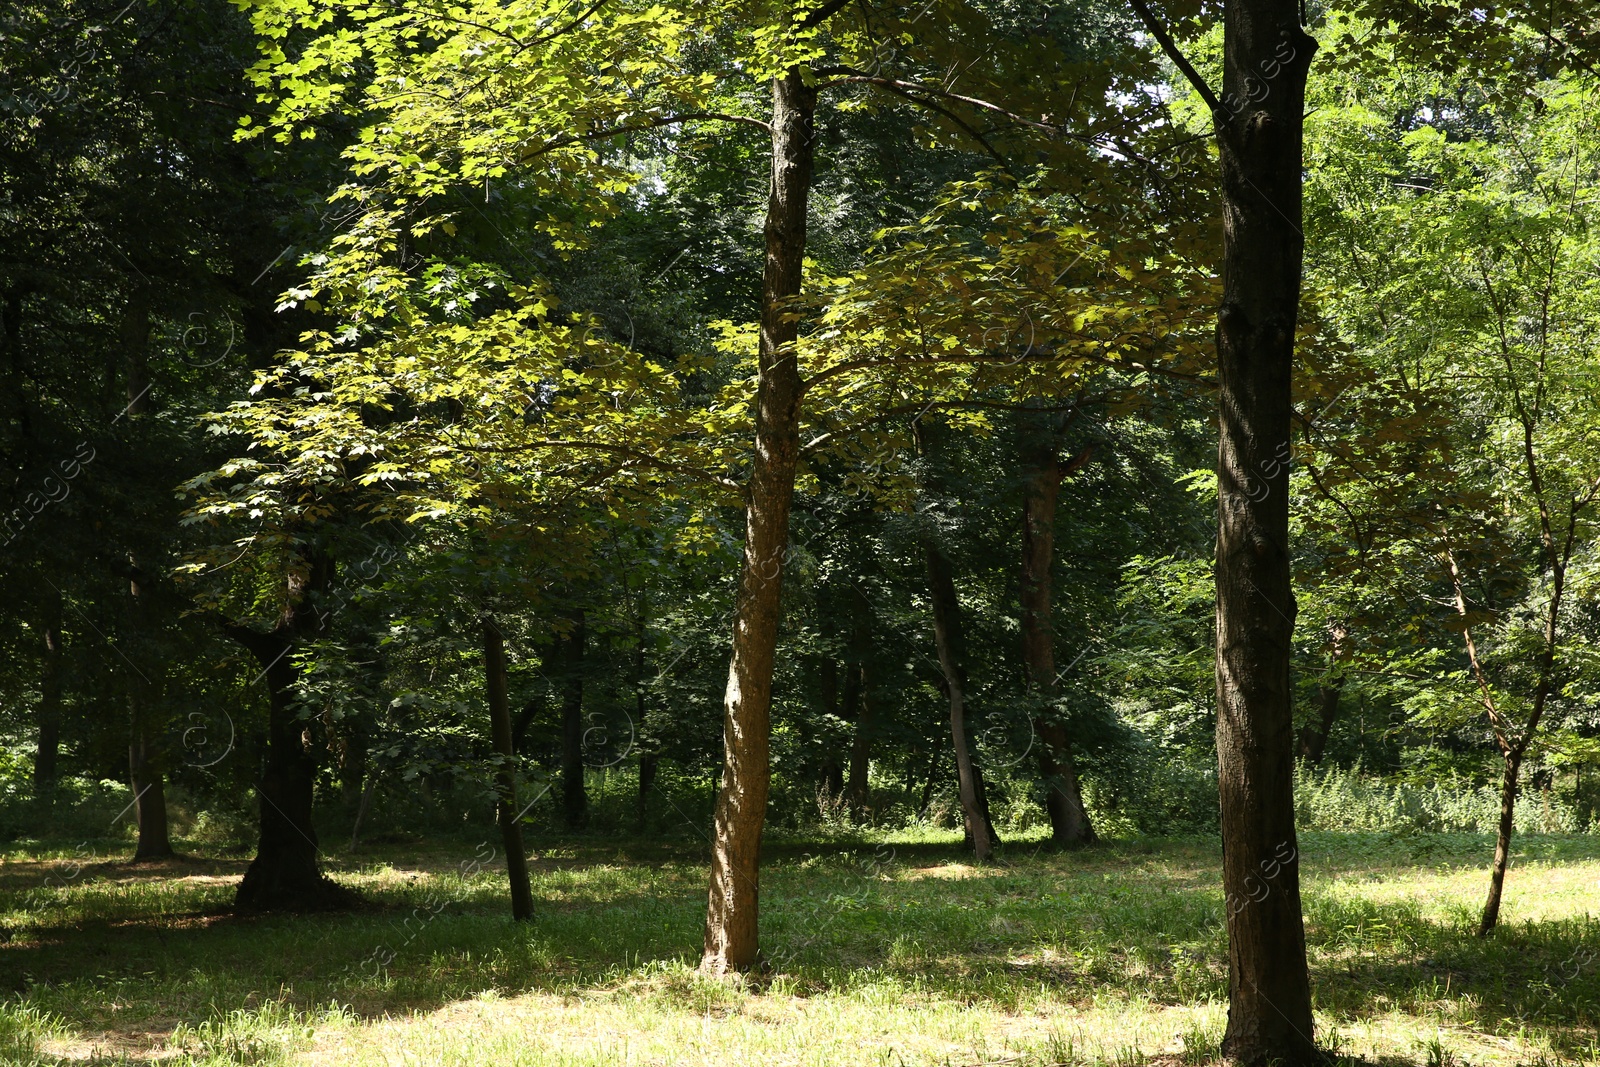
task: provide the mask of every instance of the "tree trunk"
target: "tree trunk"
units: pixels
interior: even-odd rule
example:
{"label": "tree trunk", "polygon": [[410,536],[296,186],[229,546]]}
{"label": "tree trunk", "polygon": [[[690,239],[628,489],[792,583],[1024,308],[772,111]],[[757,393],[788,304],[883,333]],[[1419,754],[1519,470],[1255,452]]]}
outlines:
{"label": "tree trunk", "polygon": [[38,714],[38,741],[33,769],[33,791],[36,799],[52,800],[58,773],[61,714],[62,637],[61,626],[61,595],[53,585],[45,592],[45,615],[41,629],[43,640],[41,672],[41,696]]}
{"label": "tree trunk", "polygon": [[[1302,127],[1306,74],[1316,42],[1302,31],[1295,0],[1240,0],[1225,7],[1224,98],[1214,112],[1221,165],[1223,230],[1222,299],[1216,332],[1219,371],[1218,532],[1215,561],[1217,732],[1225,897],[1243,906],[1229,908],[1229,1016],[1222,1051],[1239,1063],[1311,1063],[1315,1058],[1293,805],[1293,727],[1290,658],[1296,607],[1291,585],[1288,516],[1291,386],[1304,245],[1301,223]],[[1257,899],[1267,870],[1266,896]]]}
{"label": "tree trunk", "polygon": [[853,584],[851,593],[852,611],[851,643],[845,682],[845,711],[856,723],[851,749],[847,795],[853,821],[859,824],[867,819],[871,801],[869,776],[872,746],[876,725],[873,716],[874,705],[869,695],[867,663],[873,623],[872,606],[859,584]]}
{"label": "tree trunk", "polygon": [[520,811],[517,800],[515,755],[507,691],[507,675],[503,636],[492,616],[486,615],[481,623],[487,700],[494,746],[501,760],[496,776],[497,788],[496,818],[501,831],[506,860],[513,917],[514,921],[527,921],[533,918],[533,905],[526,854],[520,827]]}
{"label": "tree trunk", "polygon": [[1509,865],[1509,852],[1514,829],[1515,804],[1518,792],[1518,779],[1522,757],[1520,752],[1513,751],[1505,756],[1501,798],[1501,807],[1490,888],[1480,923],[1479,937],[1487,937],[1497,925],[1505,875]]}
{"label": "tree trunk", "polygon": [[950,723],[966,837],[978,863],[992,861],[993,849],[990,822],[984,809],[985,800],[980,800],[978,784],[966,737],[963,653],[959,607],[949,562],[934,544],[927,541],[924,545],[934,621],[935,641],[950,710]]}
{"label": "tree trunk", "polygon": [[349,848],[353,852],[359,848],[359,835],[368,813],[377,785],[377,775],[369,774],[364,782],[356,809],[352,828]]}
{"label": "tree trunk", "polygon": [[[1026,481],[1025,488],[1020,591],[1020,624],[1024,657],[1032,695],[1042,703],[1054,696],[1056,687],[1052,590],[1053,539],[1055,516],[1061,481],[1070,468],[1060,462],[1053,425],[1047,434],[1025,445],[1022,458]],[[1039,742],[1039,770],[1046,789],[1046,807],[1052,830],[1051,842],[1058,847],[1072,847],[1096,840],[1083,802],[1066,726],[1045,706],[1032,722]],[[1073,470],[1089,459],[1087,450],[1071,466]]]}
{"label": "tree trunk", "polygon": [[658,767],[658,755],[654,753],[642,752],[639,758],[638,775],[639,773],[635,824],[636,832],[643,834],[647,826],[648,804],[648,794],[654,786]]}
{"label": "tree trunk", "polygon": [[584,616],[580,610],[574,616],[572,628],[563,640],[565,677],[562,710],[562,741],[561,778],[564,820],[569,830],[583,829],[589,819],[582,746],[585,729],[583,715],[584,679],[583,675],[586,635]]}
{"label": "tree trunk", "polygon": [[846,689],[847,693],[846,706],[854,705],[855,731],[850,752],[848,784],[845,791],[852,820],[858,824],[867,818],[870,805],[870,783],[869,779],[873,725],[871,714],[871,704],[865,695],[865,668],[852,665],[847,680]]}
{"label": "tree trunk", "polygon": [[[635,691],[636,721],[634,725],[635,736],[645,728],[647,712],[646,694],[645,613],[642,600],[636,619]],[[638,785],[635,824],[636,832],[642,834],[646,829],[648,810],[648,794],[654,786],[657,768],[658,754],[641,748],[638,763]]]}
{"label": "tree trunk", "polygon": [[133,862],[168,858],[175,854],[170,841],[167,809],[164,790],[164,779],[143,729],[136,724],[135,732],[129,746],[130,785],[134,793],[134,805],[138,829],[138,840]]}
{"label": "tree trunk", "polygon": [[222,629],[251,653],[262,666],[261,676],[267,681],[269,700],[267,749],[257,790],[260,801],[260,834],[257,851],[236,892],[235,907],[244,910],[314,911],[347,908],[358,902],[358,896],[322,875],[318,860],[320,851],[312,819],[315,764],[305,742],[306,725],[299,717],[292,697],[298,671],[292,659],[296,613],[291,604],[280,627],[266,634],[226,622]]}
{"label": "tree trunk", "polygon": [[870,786],[869,777],[873,723],[871,717],[871,705],[865,693],[866,679],[864,666],[852,663],[847,666],[845,689],[845,708],[855,722],[855,731],[850,752],[848,784],[845,792],[852,819],[858,824],[865,820],[870,803]]}
{"label": "tree trunk", "polygon": [[1332,727],[1338,718],[1344,680],[1341,675],[1319,683],[1317,690],[1319,713],[1316,723],[1308,723],[1301,731],[1299,737],[1299,758],[1313,764],[1321,764]]}
{"label": "tree trunk", "polygon": [[[134,862],[172,857],[162,769],[148,741],[145,717],[148,711],[140,681],[130,677],[128,694],[132,725],[129,752],[130,778],[138,827],[138,839]],[[148,373],[149,291],[143,284],[135,289],[125,309],[120,328],[126,375],[127,415],[137,418],[150,410]],[[133,551],[128,553],[131,628],[137,633],[145,630],[140,569]]]}
{"label": "tree trunk", "polygon": [[[987,789],[986,778],[980,764],[973,760],[973,771],[974,789],[978,811],[986,831],[991,848],[997,848],[1003,843],[994,826]],[[970,835],[964,835],[964,847],[973,848],[975,843]]]}
{"label": "tree trunk", "polygon": [[772,170],[767,217],[756,406],[756,441],[746,505],[746,534],[736,606],[732,656],[725,700],[724,773],[715,808],[713,853],[702,969],[713,973],[746,970],[758,962],[759,852],[769,786],[770,711],[773,665],[781,603],[781,585],[797,460],[801,382],[795,350],[799,322],[790,306],[802,287],[808,201],[814,160],[815,88],[807,86],[799,68],[773,80]]}
{"label": "tree trunk", "polygon": [[[842,718],[838,684],[839,664],[830,654],[819,658],[818,666],[824,713],[830,718]],[[844,794],[845,788],[844,769],[834,745],[825,743],[825,750],[820,769],[819,784],[825,792],[830,803]]]}

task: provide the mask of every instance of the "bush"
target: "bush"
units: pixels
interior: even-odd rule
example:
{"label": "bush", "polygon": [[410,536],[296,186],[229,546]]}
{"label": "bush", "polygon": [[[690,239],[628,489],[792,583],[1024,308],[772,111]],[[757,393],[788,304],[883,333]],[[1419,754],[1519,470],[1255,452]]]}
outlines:
{"label": "bush", "polygon": [[[1498,787],[1478,784],[1464,779],[1439,779],[1432,782],[1392,781],[1364,774],[1360,768],[1313,768],[1301,764],[1296,775],[1297,825],[1308,830],[1496,833],[1501,806]],[[1574,833],[1582,828],[1576,810],[1553,793],[1524,791],[1517,800],[1513,825],[1518,834]]]}

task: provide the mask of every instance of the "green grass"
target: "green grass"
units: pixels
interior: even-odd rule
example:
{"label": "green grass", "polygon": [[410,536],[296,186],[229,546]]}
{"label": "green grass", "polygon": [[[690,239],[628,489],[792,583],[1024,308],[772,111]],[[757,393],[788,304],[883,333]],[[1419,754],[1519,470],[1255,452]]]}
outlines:
{"label": "green grass", "polygon": [[[511,924],[501,869],[470,870],[480,838],[385,847],[329,858],[329,869],[372,901],[371,909],[348,915],[236,917],[227,908],[243,859],[200,856],[153,867],[106,861],[118,843],[104,842],[92,863],[68,849],[31,848],[0,856],[0,1063],[393,1064],[1115,1064],[1212,1062],[1225,1020],[1225,943],[1215,841],[1136,841],[1060,855],[1013,843],[1001,867],[970,867],[948,835],[921,833],[823,841],[773,840],[763,878],[763,944],[774,968],[759,980],[724,984],[695,973],[706,886],[703,857],[683,844],[573,840],[535,848],[536,922]],[[1472,835],[1313,835],[1303,839],[1304,895],[1320,1041],[1351,1057],[1390,1064],[1600,1064],[1600,838],[1524,837],[1509,880],[1502,930],[1488,942],[1471,936],[1486,881],[1487,839]]]}

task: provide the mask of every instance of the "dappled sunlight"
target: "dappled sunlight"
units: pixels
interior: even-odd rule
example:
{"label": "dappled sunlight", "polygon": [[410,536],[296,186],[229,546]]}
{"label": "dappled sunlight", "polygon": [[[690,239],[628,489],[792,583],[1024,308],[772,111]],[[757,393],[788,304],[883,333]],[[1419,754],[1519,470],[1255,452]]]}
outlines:
{"label": "dappled sunlight", "polygon": [[[771,969],[745,980],[718,981],[695,970],[706,868],[696,862],[628,864],[602,843],[534,871],[535,921],[509,923],[501,870],[461,877],[449,849],[428,850],[439,862],[376,854],[339,876],[369,897],[367,909],[343,915],[234,917],[226,906],[232,876],[173,872],[167,880],[100,881],[27,895],[5,889],[0,967],[26,979],[4,1011],[33,1013],[23,1029],[45,1062],[88,1062],[98,1055],[147,1064],[179,1059],[315,1064],[696,1062],[714,1054],[754,1063],[965,1063],[1124,1063],[1133,1054],[1193,1063],[1221,1037],[1226,956],[1212,847],[1203,842],[1112,845],[1066,854],[1010,853],[1000,866],[974,867],[954,851],[898,864],[881,844],[780,850],[768,867],[763,940]],[[1596,967],[1575,966],[1574,952],[1587,940],[1600,861],[1584,839],[1518,861],[1508,905],[1517,917],[1488,942],[1475,938],[1464,918],[1481,893],[1482,870],[1468,861],[1482,841],[1437,842],[1421,862],[1369,838],[1310,835],[1305,903],[1319,1027],[1344,1052],[1408,1063],[1427,1059],[1433,1041],[1469,1063],[1510,1067],[1554,1046],[1573,1054],[1597,1040],[1584,1000],[1595,996]]]}

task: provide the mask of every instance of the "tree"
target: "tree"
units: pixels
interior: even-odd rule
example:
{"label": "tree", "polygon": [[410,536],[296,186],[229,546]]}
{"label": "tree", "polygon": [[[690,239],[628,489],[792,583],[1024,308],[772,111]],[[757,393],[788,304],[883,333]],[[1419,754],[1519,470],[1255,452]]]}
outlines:
{"label": "tree", "polygon": [[[1059,439],[1069,416],[1046,415],[1036,420],[1045,424],[1024,426],[1021,462],[1024,473],[1024,503],[1022,525],[1022,564],[1019,586],[1021,637],[1029,687],[1037,699],[1047,703],[1056,692],[1055,637],[1052,621],[1052,572],[1056,510],[1062,481],[1091,459],[1094,447],[1086,447],[1073,460],[1061,461]],[[1068,847],[1096,840],[1083,799],[1067,730],[1050,710],[1043,710],[1032,721],[1040,742],[1040,773],[1046,787],[1046,805],[1055,846]]]}
{"label": "tree", "polygon": [[[1291,387],[1304,247],[1301,225],[1302,131],[1306,78],[1317,43],[1301,26],[1301,11],[1292,0],[1252,0],[1228,5],[1225,13],[1221,96],[1199,75],[1143,0],[1131,0],[1146,27],[1201,97],[1212,117],[1220,166],[1220,203],[1223,222],[1222,293],[1216,328],[1219,403],[1216,649],[1217,733],[1226,898],[1251,903],[1229,911],[1229,1021],[1222,1048],[1229,1058],[1245,1063],[1310,1062],[1316,1058],[1299,883],[1293,797],[1293,717],[1290,669],[1295,610],[1290,569],[1288,469],[1275,458],[1288,455],[1292,412]],[[1257,900],[1256,889],[1269,869],[1271,887]]]}
{"label": "tree", "polygon": [[[1500,815],[1490,885],[1478,932],[1487,937],[1496,927],[1524,765],[1550,726],[1570,721],[1578,658],[1573,647],[1587,622],[1572,602],[1573,578],[1585,571],[1595,524],[1600,468],[1585,435],[1593,423],[1591,354],[1600,316],[1584,279],[1595,263],[1589,204],[1597,174],[1595,129],[1587,114],[1592,89],[1554,78],[1534,86],[1526,100],[1487,96],[1474,84],[1397,64],[1398,76],[1379,99],[1356,97],[1324,119],[1318,148],[1325,154],[1335,146],[1365,173],[1356,185],[1345,175],[1321,190],[1318,224],[1341,236],[1364,284],[1337,290],[1331,309],[1374,378],[1349,411],[1359,417],[1315,471],[1347,527],[1376,504],[1396,522],[1388,558],[1450,611],[1444,616],[1429,603],[1416,608],[1444,662],[1425,663],[1427,684],[1410,701],[1415,721],[1493,745],[1499,764]],[[1380,393],[1419,398],[1398,411],[1410,417],[1378,422],[1363,402]],[[1396,469],[1430,474],[1421,495],[1396,475]],[[1452,396],[1449,406],[1426,398]]]}

